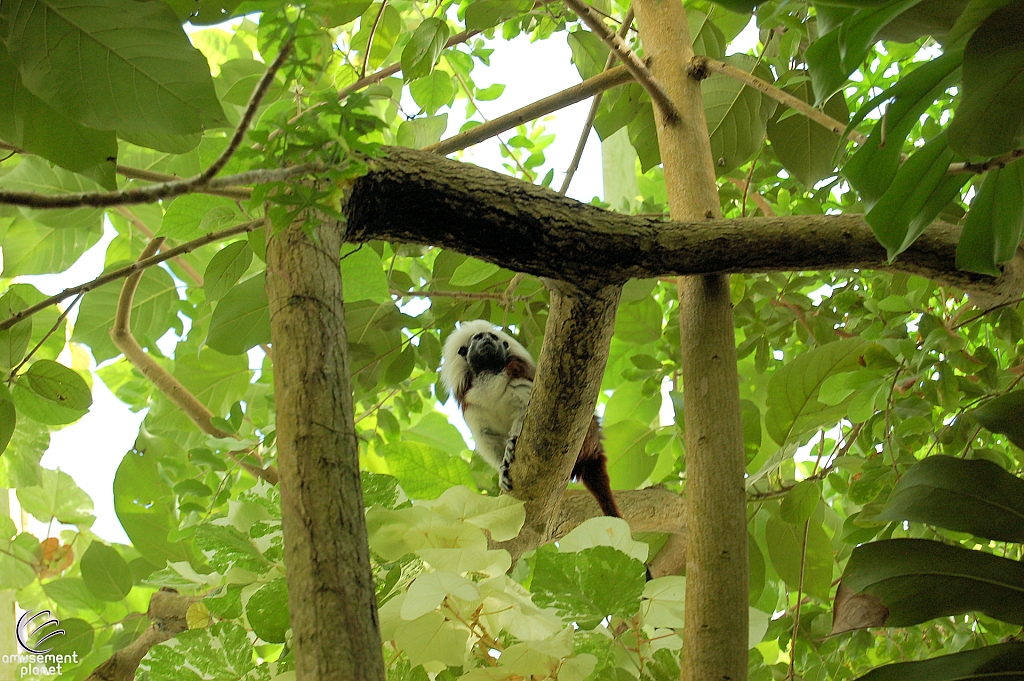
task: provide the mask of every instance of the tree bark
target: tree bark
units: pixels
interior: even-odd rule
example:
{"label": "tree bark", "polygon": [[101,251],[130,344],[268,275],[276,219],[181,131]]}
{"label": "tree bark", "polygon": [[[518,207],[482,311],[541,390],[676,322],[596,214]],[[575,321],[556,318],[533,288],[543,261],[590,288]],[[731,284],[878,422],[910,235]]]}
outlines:
{"label": "tree bark", "polygon": [[385,677],[363,505],[348,358],[339,253],[345,232],[332,228],[317,228],[312,239],[297,223],[276,234],[268,235],[267,278],[274,360],[274,382],[277,412],[277,439],[289,601],[298,681],[349,679],[356,681],[383,681]]}
{"label": "tree bark", "polygon": [[514,461],[510,470],[514,486],[513,495],[526,501],[526,519],[520,535],[504,545],[516,559],[525,550],[549,541],[559,504],[593,416],[607,360],[621,286],[605,287],[591,294],[561,282],[548,282],[551,299],[536,375]]}
{"label": "tree bark", "polygon": [[[748,576],[744,453],[729,276],[718,274],[679,278],[680,313],[679,317],[686,431],[686,486],[688,529],[686,552],[687,586],[681,676],[682,681],[743,681],[747,678]],[[671,214],[674,219],[698,220],[720,218],[720,206],[699,82],[689,77],[686,67],[693,54],[685,12],[680,0],[634,0],[639,35],[652,62],[652,73],[665,87],[680,113],[678,119],[655,107],[655,117]]]}
{"label": "tree bark", "polygon": [[722,220],[706,218],[703,213],[682,217],[675,213],[673,221],[619,214],[567,198],[550,189],[425,152],[389,147],[385,156],[369,160],[370,172],[355,181],[347,204],[348,242],[362,242],[377,239],[450,248],[516,271],[572,283],[584,290],[592,291],[633,278],[682,275],[857,268],[908,272],[968,291],[984,306],[1017,298],[1024,287],[1024,259],[1019,256],[1003,266],[1005,276],[997,278],[957,271],[954,258],[961,229],[937,221],[892,264],[861,215],[784,216]]}

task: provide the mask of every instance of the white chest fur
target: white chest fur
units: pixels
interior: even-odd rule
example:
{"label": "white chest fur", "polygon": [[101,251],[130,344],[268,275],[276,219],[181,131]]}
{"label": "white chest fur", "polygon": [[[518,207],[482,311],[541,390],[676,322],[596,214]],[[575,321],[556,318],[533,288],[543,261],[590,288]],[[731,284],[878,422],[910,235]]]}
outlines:
{"label": "white chest fur", "polygon": [[505,373],[499,374],[481,374],[476,377],[471,388],[466,392],[464,417],[475,439],[478,453],[491,465],[496,469],[500,468],[507,440],[514,423],[521,418],[528,402],[533,382],[527,379],[514,379],[510,381]]}

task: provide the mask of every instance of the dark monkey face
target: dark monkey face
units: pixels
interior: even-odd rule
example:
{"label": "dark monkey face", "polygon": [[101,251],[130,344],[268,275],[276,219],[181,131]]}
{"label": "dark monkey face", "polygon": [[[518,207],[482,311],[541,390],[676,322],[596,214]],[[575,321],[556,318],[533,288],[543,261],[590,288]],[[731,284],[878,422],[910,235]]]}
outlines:
{"label": "dark monkey face", "polygon": [[486,372],[497,373],[503,371],[508,361],[508,343],[502,340],[495,334],[491,332],[480,332],[471,337],[468,345],[460,348],[459,353],[466,358],[471,370],[474,375]]}

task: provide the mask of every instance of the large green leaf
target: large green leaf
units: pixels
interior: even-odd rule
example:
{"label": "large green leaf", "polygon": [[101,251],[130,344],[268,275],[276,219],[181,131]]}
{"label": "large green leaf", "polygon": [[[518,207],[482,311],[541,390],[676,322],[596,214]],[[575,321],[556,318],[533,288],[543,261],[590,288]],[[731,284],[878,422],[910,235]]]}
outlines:
{"label": "large green leaf", "polygon": [[127,563],[116,550],[97,541],[93,541],[81,559],[81,568],[82,578],[90,592],[98,599],[106,601],[119,601],[127,596],[133,585],[131,571]]}
{"label": "large green leaf", "polygon": [[263,586],[250,596],[245,606],[246,618],[252,627],[255,634],[265,641],[276,643],[284,643],[286,633],[290,627],[290,615],[288,605],[288,593],[285,578],[278,578]]}
{"label": "large green leaf", "polygon": [[646,444],[655,437],[655,432],[648,424],[633,420],[624,420],[609,425],[603,431],[608,460],[607,466],[612,488],[620,489],[634,489],[646,480],[656,465],[658,456],[646,453]]}
{"label": "large green leaf", "polygon": [[[0,331],[0,367],[11,369],[22,359],[32,336],[32,317],[29,317],[6,330]],[[15,291],[7,291],[0,299],[0,319],[7,319],[26,307],[26,304]]]}
{"label": "large green leaf", "polygon": [[609,49],[602,39],[593,33],[585,30],[576,30],[567,35],[568,44],[572,53],[572,61],[580,75],[584,79],[594,77],[603,71],[609,53]]}
{"label": "large green leaf", "polygon": [[832,375],[856,369],[865,342],[855,338],[842,340],[812,349],[799,355],[778,369],[769,380],[767,388],[765,426],[770,436],[780,445],[820,426],[829,425],[844,413],[846,403],[830,406],[822,404],[816,399],[823,382]]}
{"label": "large green leaf", "polygon": [[562,616],[577,622],[582,629],[591,629],[610,614],[628,619],[637,613],[644,586],[644,564],[640,561],[610,546],[597,546],[576,552],[559,552],[551,545],[537,551],[533,580],[531,586],[534,602],[542,607],[554,607]]}
{"label": "large green leaf", "polygon": [[1024,163],[1016,162],[1007,166],[991,170],[985,176],[980,189],[972,201],[957,248],[956,263],[958,269],[996,276],[1002,275],[998,265],[1013,259],[1024,232]]}
{"label": "large green leaf", "polygon": [[1024,624],[1024,564],[987,553],[920,539],[894,539],[863,544],[854,549],[842,577],[840,589],[849,591],[852,598],[836,602],[835,621],[845,621],[849,616],[848,610],[869,603],[879,605],[880,620],[863,626],[910,626],[936,618],[976,612],[1013,624]]}
{"label": "large green leaf", "polygon": [[269,304],[264,285],[265,273],[260,273],[236,285],[219,302],[211,318],[207,344],[219,352],[231,355],[240,355],[259,344],[270,342]]}
{"label": "large green leaf", "polygon": [[29,274],[46,274],[63,272],[73,265],[86,251],[98,242],[102,235],[101,225],[56,227],[25,219],[17,219],[0,235],[0,245],[3,249],[3,277],[8,278]]}
{"label": "large green leaf", "polygon": [[[100,191],[101,187],[95,182],[81,175],[51,165],[41,158],[28,155],[9,173],[0,178],[0,186],[17,191],[46,194],[86,193]],[[83,207],[72,209],[50,210],[22,209],[22,213],[33,220],[51,227],[66,229],[72,228],[91,229],[101,232],[103,210],[95,208]]]}
{"label": "large green leaf", "polygon": [[[130,328],[137,341],[145,347],[161,338],[171,327],[181,323],[176,316],[179,300],[174,282],[170,275],[160,267],[153,267],[145,270],[133,300]],[[84,343],[90,347],[97,362],[102,362],[120,354],[110,339],[109,332],[114,320],[121,284],[114,282],[89,292],[83,298],[72,337],[73,341]]]}
{"label": "large green leaf", "polygon": [[949,145],[957,152],[966,157],[983,156],[991,157],[1008,152],[1024,144],[1024,42],[1020,39],[1024,31],[1024,0],[1019,1],[995,11],[977,28],[964,49],[962,95],[953,120],[949,127]]}
{"label": "large green leaf", "polygon": [[865,215],[865,219],[872,228],[880,243],[886,248],[890,259],[894,258],[911,245],[948,204],[955,198],[969,177],[961,174],[949,174],[947,170],[954,157],[953,151],[948,148],[945,133],[941,133],[914,152],[898,170],[892,182],[878,201]]}
{"label": "large green leaf", "polygon": [[924,112],[946,88],[954,82],[958,76],[962,52],[948,52],[936,59],[926,62],[898,80],[894,85],[861,107],[850,122],[849,128],[854,127],[865,117],[880,106],[888,102],[884,117],[874,126],[867,140],[847,162],[843,167],[842,172],[861,196],[867,209],[872,208],[892,182],[900,166],[904,143]]}
{"label": "large green leaf", "polygon": [[92,176],[102,178],[101,184],[107,189],[115,189],[114,160],[117,155],[117,141],[113,131],[99,131],[82,126],[63,115],[35,96],[24,87],[16,64],[10,58],[5,47],[0,42],[0,101],[5,103],[0,109],[0,138],[31,153],[36,154],[69,170],[78,172],[93,168],[97,171]]}
{"label": "large green leaf", "polygon": [[1006,435],[1008,439],[1019,447],[1024,448],[1024,390],[1017,390],[989,400],[977,408],[967,413],[968,417],[972,419],[990,431]]}
{"label": "large green leaf", "polygon": [[444,20],[432,17],[427,17],[417,27],[403,50],[401,58],[402,72],[406,81],[410,81],[428,74],[432,71],[450,35],[450,30]]}
{"label": "large green leaf", "polygon": [[252,261],[253,254],[247,240],[242,239],[229,244],[216,253],[210,261],[204,274],[204,288],[208,300],[215,301],[220,299],[228,292],[248,269]]}
{"label": "large green leaf", "polygon": [[1003,643],[936,657],[926,660],[896,663],[879,667],[860,677],[856,681],[973,681],[981,679],[998,679],[1005,681],[1024,678],[1024,643],[1012,641]]}
{"label": "large green leaf", "polygon": [[873,7],[856,10],[844,19],[840,25],[818,37],[807,49],[805,55],[811,75],[816,102],[824,101],[841,88],[847,77],[857,69],[867,56],[880,29],[901,13],[917,4],[921,0],[893,0],[878,7]]}
{"label": "large green leaf", "polygon": [[209,348],[204,348],[197,354],[180,347],[176,354],[174,374],[186,388],[216,415],[222,415],[227,413],[232,404],[245,398],[251,376],[247,358],[243,355],[225,355]]}
{"label": "large green leaf", "polygon": [[452,456],[441,450],[424,444],[409,442],[397,442],[383,447],[381,452],[388,464],[389,472],[398,479],[404,491],[411,497],[417,499],[435,499],[453,485],[464,485],[471,488],[476,488],[467,462],[456,456]]}
{"label": "large green leaf", "polygon": [[73,409],[88,409],[92,403],[92,397],[90,387],[78,373],[53,360],[38,360],[32,364],[24,375],[24,379],[35,393],[41,397],[58,403]]}
{"label": "large green leaf", "polygon": [[265,676],[247,676],[255,667],[252,643],[248,640],[246,630],[231,621],[223,621],[206,628],[197,628],[179,633],[169,641],[152,647],[139,665],[139,673],[152,681],[180,681],[186,677],[193,681],[237,681],[241,679],[268,680],[273,674],[268,672]]}
{"label": "large green leaf", "polygon": [[[775,101],[767,98],[757,90],[722,74],[715,74],[701,82],[702,94],[716,173],[721,175],[743,164],[761,148],[766,132],[766,124],[776,107]],[[748,72],[756,72],[757,76],[771,82],[771,74],[752,57],[745,55],[733,55],[725,59],[728,64]]]}
{"label": "large green leaf", "polygon": [[806,548],[804,542],[804,524],[795,525],[775,517],[770,517],[766,526],[766,538],[768,551],[771,562],[779,576],[794,590],[801,584],[801,573],[803,578],[802,587],[803,592],[823,601],[828,601],[832,581],[833,565],[833,553],[832,546],[820,523],[812,519],[807,521]]}
{"label": "large green leaf", "polygon": [[17,488],[17,495],[22,507],[41,522],[48,523],[53,520],[72,525],[91,525],[95,519],[92,513],[93,503],[89,495],[76,485],[72,477],[60,470],[42,469],[40,485]]}
{"label": "large green leaf", "polygon": [[[833,174],[835,153],[841,138],[837,134],[806,117],[786,109],[778,113],[767,125],[767,134],[777,157],[789,173],[793,175],[809,188],[819,181]],[[823,107],[824,113],[843,123],[849,119],[849,113],[843,93],[839,92],[827,100]],[[806,102],[812,101],[813,95],[809,78],[804,75],[801,79],[800,72],[789,72],[799,81],[784,87],[785,91]]]}
{"label": "large green leaf", "polygon": [[999,541],[1024,542],[1024,481],[1007,472],[994,463],[983,459],[966,460],[948,456],[933,456],[922,460],[903,475],[891,493],[882,511],[876,516],[876,520],[920,522]]}
{"label": "large green leaf", "polygon": [[6,42],[12,58],[18,63],[24,85],[35,95],[71,119],[96,129],[189,134],[227,123],[215,93],[209,67],[203,55],[192,46],[179,21],[166,3],[154,0],[13,0],[4,4],[8,20]]}
{"label": "large green leaf", "polygon": [[161,226],[156,235],[181,240],[191,240],[206,234],[244,221],[245,217],[232,200],[221,197],[199,194],[191,194],[176,198],[167,205]]}
{"label": "large green leaf", "polygon": [[156,455],[130,451],[124,457],[116,472],[113,485],[114,507],[117,517],[135,549],[154,565],[162,566],[168,561],[185,561],[189,559],[189,550],[184,542],[168,542],[169,531],[178,529],[178,522],[173,510],[173,493],[161,476],[156,461]]}

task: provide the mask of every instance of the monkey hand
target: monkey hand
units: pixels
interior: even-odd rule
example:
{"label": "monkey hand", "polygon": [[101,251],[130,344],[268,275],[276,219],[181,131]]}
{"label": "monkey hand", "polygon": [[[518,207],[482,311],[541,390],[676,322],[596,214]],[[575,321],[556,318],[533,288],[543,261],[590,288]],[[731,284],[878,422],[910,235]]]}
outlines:
{"label": "monkey hand", "polygon": [[502,491],[506,493],[512,492],[513,484],[510,473],[510,469],[515,457],[515,449],[519,435],[510,435],[506,443],[505,449],[499,472],[499,484]]}

